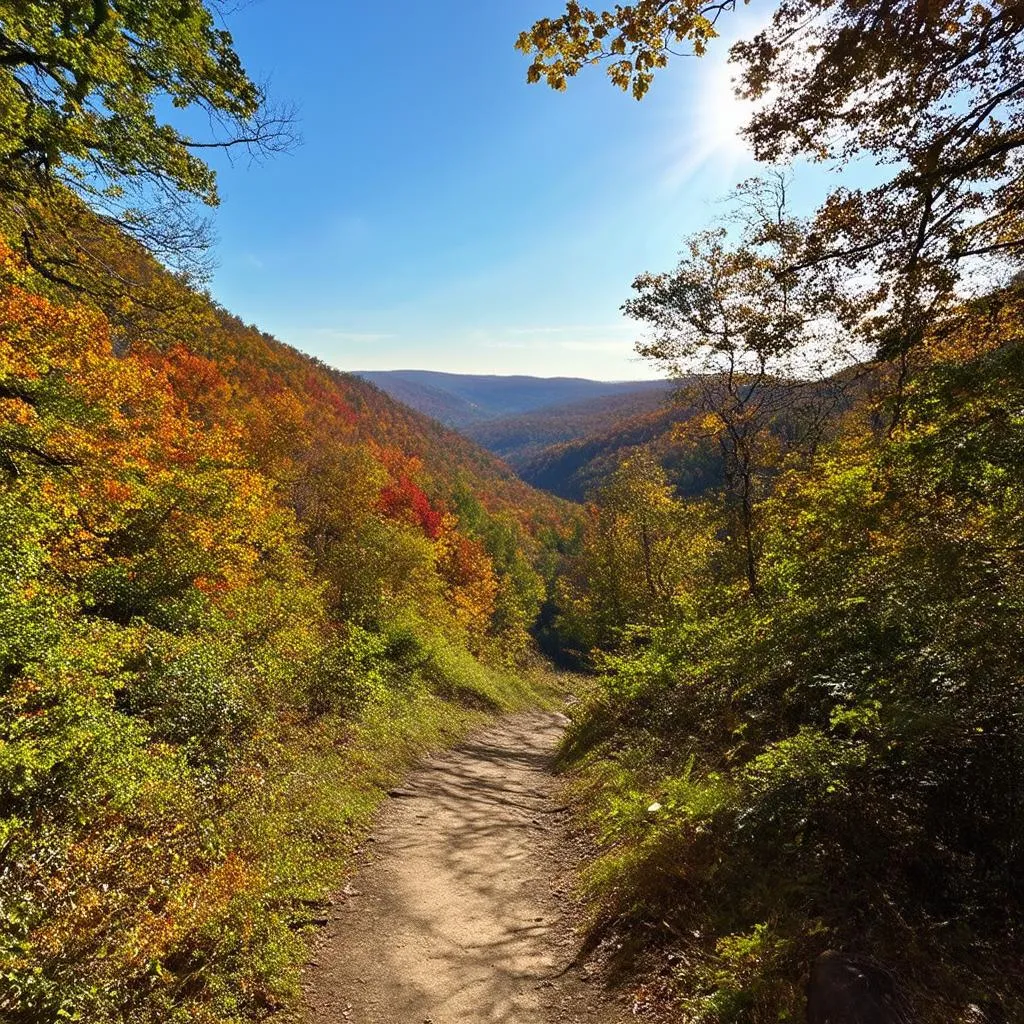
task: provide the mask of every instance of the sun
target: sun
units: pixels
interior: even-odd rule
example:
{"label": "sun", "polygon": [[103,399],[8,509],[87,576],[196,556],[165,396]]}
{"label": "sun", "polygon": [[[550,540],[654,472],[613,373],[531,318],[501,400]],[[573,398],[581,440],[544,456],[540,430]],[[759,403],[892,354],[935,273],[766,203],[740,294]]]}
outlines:
{"label": "sun", "polygon": [[694,175],[711,165],[724,176],[729,177],[740,163],[751,159],[751,151],[741,134],[753,110],[753,105],[736,96],[733,81],[735,70],[728,62],[725,49],[687,67],[688,74],[683,93],[683,101],[672,128],[664,180],[669,190],[674,191],[686,185]]}
{"label": "sun", "polygon": [[750,154],[750,149],[741,134],[753,111],[753,104],[738,97],[735,91],[735,70],[723,56],[707,66],[700,85],[698,112],[700,119],[700,134],[712,152],[740,159]]}

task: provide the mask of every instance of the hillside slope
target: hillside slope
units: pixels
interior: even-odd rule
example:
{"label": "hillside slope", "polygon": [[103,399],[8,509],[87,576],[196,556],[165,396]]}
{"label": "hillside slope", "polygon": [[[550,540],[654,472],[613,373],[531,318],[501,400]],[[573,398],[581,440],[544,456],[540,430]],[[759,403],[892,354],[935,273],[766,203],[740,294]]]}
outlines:
{"label": "hillside slope", "polygon": [[517,471],[545,449],[553,445],[579,441],[608,431],[615,425],[634,417],[659,411],[670,401],[674,386],[671,382],[652,382],[642,388],[565,404],[548,406],[529,412],[474,423],[462,428],[462,432],[509,463]]}
{"label": "hillside slope", "polygon": [[719,485],[720,465],[716,454],[708,445],[680,444],[675,429],[693,417],[694,407],[685,403],[662,404],[656,409],[612,421],[593,433],[574,440],[553,444],[528,454],[517,463],[519,476],[531,485],[570,501],[582,502],[612,475],[623,461],[640,450],[647,451],[661,464],[677,492],[682,495],[693,496]]}
{"label": "hillside slope", "polygon": [[480,712],[535,702],[529,630],[546,594],[539,568],[559,541],[561,510],[556,499],[532,490],[492,455],[357,378],[339,373],[233,317],[161,267],[108,223],[77,211],[90,248],[42,274],[0,240],[0,853],[0,903],[7,926],[0,931],[0,1017],[18,1024],[73,1019],[109,1024],[181,1021],[221,1024],[260,1020],[294,1000],[306,948],[303,933],[341,877],[360,829],[411,757],[479,722]]}
{"label": "hillside slope", "polygon": [[[420,460],[428,491],[443,499],[459,486],[469,487],[490,510],[505,510],[528,522],[536,517],[557,516],[557,502],[523,482],[507,464],[476,441],[403,402],[360,375],[339,371],[218,310],[216,315],[228,339],[224,342],[256,363],[273,362],[273,376],[254,381],[250,370],[230,360],[228,375],[254,389],[286,387],[301,396],[303,404],[314,406],[333,422],[332,437],[336,443],[351,438],[385,447],[396,446],[407,456]],[[217,358],[220,342],[207,334],[195,347]]]}
{"label": "hillside slope", "polygon": [[692,416],[692,403],[672,401],[679,383],[662,380],[631,382],[603,382],[577,378],[491,377],[415,371],[383,371],[359,374],[420,411],[456,426],[460,433],[507,462],[525,483],[568,501],[581,501],[639,446],[655,446],[665,466],[677,477],[685,494],[707,486],[702,460],[684,460],[672,443],[672,427]]}
{"label": "hillside slope", "polygon": [[[710,378],[654,382],[643,389],[470,425],[462,431],[508,461],[526,483],[577,503],[606,482],[625,460],[643,450],[652,455],[665,471],[677,494],[693,498],[722,484],[721,449],[702,428],[681,430],[708,403]],[[805,399],[815,407],[815,415],[833,423],[871,388],[872,375],[863,367],[854,367],[808,388]],[[794,428],[781,411],[773,428],[781,438]]]}

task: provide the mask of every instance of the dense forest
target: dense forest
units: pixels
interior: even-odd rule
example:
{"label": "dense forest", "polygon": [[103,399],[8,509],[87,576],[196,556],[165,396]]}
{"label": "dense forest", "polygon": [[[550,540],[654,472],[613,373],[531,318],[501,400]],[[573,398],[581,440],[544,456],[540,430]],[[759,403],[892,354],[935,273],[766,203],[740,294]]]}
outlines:
{"label": "dense forest", "polygon": [[545,377],[518,375],[462,374],[421,371],[394,370],[390,371],[360,371],[359,375],[369,380],[400,401],[475,438],[479,428],[524,415],[554,413],[560,408],[635,396],[639,392],[665,395],[668,383],[663,380],[635,381],[607,381],[573,377]]}
{"label": "dense forest", "polygon": [[[508,458],[522,479],[534,486],[571,501],[582,502],[606,482],[624,460],[642,452],[655,457],[671,477],[677,491],[694,496],[715,485],[719,478],[713,445],[681,445],[678,440],[680,427],[692,419],[698,409],[681,386],[672,397],[644,394],[641,400],[608,402],[606,409],[594,402],[574,416],[574,406],[561,410],[558,418],[522,417],[515,421],[504,421],[493,430],[477,429],[472,433],[490,448],[491,440],[500,429],[502,437],[517,446]],[[572,428],[571,436],[539,445],[531,440],[539,435],[546,442],[551,434]]]}
{"label": "dense forest", "polygon": [[477,446],[387,397],[366,381],[334,371],[232,316],[161,263],[111,215],[92,212],[69,185],[26,171],[7,193],[0,253],[0,565],[0,794],[0,1013],[6,1021],[235,1020],[260,1017],[293,999],[306,945],[303,933],[383,792],[414,754],[465,729],[484,712],[536,699],[529,632],[545,592],[541,568],[563,529],[564,511]]}
{"label": "dense forest", "polygon": [[698,405],[679,383],[668,380],[609,382],[564,379],[484,377],[456,374],[414,374],[408,371],[361,373],[400,401],[455,428],[507,462],[526,483],[573,502],[580,502],[611,474],[622,460],[639,448],[656,451],[679,486],[691,493],[701,492],[714,481],[713,454],[685,450],[676,443],[676,425],[693,417]]}
{"label": "dense forest", "polygon": [[[153,286],[111,320],[94,304],[48,282],[8,247],[3,252],[2,344],[3,758],[3,1008],[6,1019],[223,1019],[263,1012],[285,998],[304,947],[294,930],[331,884],[353,835],[408,752],[471,719],[470,710],[508,706],[531,693],[523,665],[545,584],[538,573],[547,533],[557,541],[559,510],[486,455],[354,378],[344,377],[242,324],[135,253]],[[132,247],[99,249],[112,263]]]}
{"label": "dense forest", "polygon": [[[1017,3],[783,0],[757,35],[731,48],[740,91],[757,105],[745,132],[766,175],[740,184],[716,225],[686,240],[677,267],[638,276],[624,310],[645,334],[639,351],[679,387],[679,403],[628,420],[630,433],[597,446],[576,507],[533,489],[477,444],[235,318],[196,285],[207,246],[192,205],[218,201],[204,146],[275,152],[289,145],[293,124],[245,74],[227,31],[202,3],[49,0],[0,6],[0,958],[0,1016],[13,1022],[244,1022],[294,1006],[308,932],[384,793],[420,752],[461,735],[487,713],[546,701],[552,685],[536,646],[588,673],[559,758],[596,845],[584,874],[593,946],[605,941],[637,1001],[696,1024],[760,1024],[804,1019],[807,976],[828,950],[882,981],[889,1021],[1008,1022],[1024,1019],[1024,679],[1024,230],[1024,17]],[[734,3],[660,0],[596,11],[574,2],[521,35],[530,80],[559,88],[594,64],[641,100],[675,52],[705,53]],[[810,217],[794,211],[789,163],[875,164],[876,184],[836,188]],[[161,121],[164,106],[202,110],[215,135],[196,139]]]}

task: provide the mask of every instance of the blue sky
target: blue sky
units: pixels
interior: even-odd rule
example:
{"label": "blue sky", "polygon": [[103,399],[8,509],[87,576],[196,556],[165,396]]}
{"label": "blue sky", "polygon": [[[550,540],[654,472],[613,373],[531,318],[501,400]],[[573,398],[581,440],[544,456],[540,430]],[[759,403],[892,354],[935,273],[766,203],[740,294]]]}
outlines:
{"label": "blue sky", "polygon": [[[298,105],[303,144],[293,152],[257,166],[219,164],[222,205],[214,214],[217,268],[210,286],[215,298],[244,319],[343,370],[423,368],[463,372],[569,375],[611,379],[651,377],[653,369],[632,353],[638,330],[617,312],[637,272],[671,268],[683,236],[715,221],[723,193],[755,169],[734,133],[744,111],[731,97],[724,43],[711,57],[678,59],[640,104],[611,87],[600,71],[581,75],[564,94],[525,84],[526,61],[512,46],[518,31],[559,10],[560,0],[392,0],[388,4],[256,0],[228,19],[239,52],[254,78],[268,79],[274,98]],[[734,16],[734,29],[752,25],[747,11]]]}

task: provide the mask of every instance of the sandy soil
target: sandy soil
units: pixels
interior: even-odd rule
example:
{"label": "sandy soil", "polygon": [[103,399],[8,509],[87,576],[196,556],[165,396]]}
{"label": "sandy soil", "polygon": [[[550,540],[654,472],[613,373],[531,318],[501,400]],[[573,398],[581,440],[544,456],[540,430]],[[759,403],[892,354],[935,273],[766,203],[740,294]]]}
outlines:
{"label": "sandy soil", "polygon": [[533,712],[504,718],[453,751],[431,758],[394,792],[366,851],[366,863],[340,896],[315,947],[304,978],[306,1021],[315,1024],[610,1024],[633,1018],[626,1008],[606,993],[581,955],[571,890],[576,858],[565,807],[559,806],[558,785],[550,770],[550,760],[564,723],[562,716]]}

